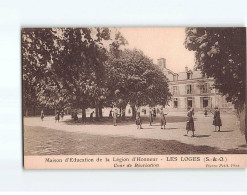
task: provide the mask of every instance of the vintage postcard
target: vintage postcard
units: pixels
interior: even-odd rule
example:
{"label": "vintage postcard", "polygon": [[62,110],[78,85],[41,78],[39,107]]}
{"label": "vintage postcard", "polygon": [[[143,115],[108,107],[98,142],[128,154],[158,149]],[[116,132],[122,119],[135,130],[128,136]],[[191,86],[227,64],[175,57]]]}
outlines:
{"label": "vintage postcard", "polygon": [[24,169],[152,169],[175,168],[247,168],[247,133],[245,124],[246,102],[246,27],[230,27],[218,28],[214,27],[144,28],[96,28],[25,28],[21,29],[22,71],[23,149]]}

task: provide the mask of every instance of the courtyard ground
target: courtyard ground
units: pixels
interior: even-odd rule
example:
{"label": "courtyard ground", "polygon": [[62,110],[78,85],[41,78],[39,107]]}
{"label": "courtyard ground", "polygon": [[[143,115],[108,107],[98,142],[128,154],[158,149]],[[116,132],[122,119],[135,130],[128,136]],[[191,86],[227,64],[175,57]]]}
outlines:
{"label": "courtyard ground", "polygon": [[145,154],[149,155],[160,154],[206,154],[247,153],[247,146],[244,138],[239,129],[239,122],[234,114],[224,114],[223,112],[221,116],[223,125],[221,132],[215,132],[212,123],[212,113],[207,118],[201,113],[195,113],[195,137],[185,136],[186,132],[185,129],[186,113],[174,113],[168,113],[166,129],[160,129],[158,117],[155,121],[152,126],[149,126],[148,119],[143,117],[143,129],[137,129],[134,121],[130,119],[123,121],[119,121],[118,126],[113,126],[111,119],[104,118],[102,121],[92,121],[88,120],[85,122],[80,121],[76,122],[71,120],[70,116],[65,116],[63,120],[58,123],[55,123],[54,117],[45,117],[44,121],[41,121],[40,117],[28,117],[24,118],[24,155],[57,155],[61,154],[66,155],[73,154],[84,155],[105,154],[103,155],[120,154]]}

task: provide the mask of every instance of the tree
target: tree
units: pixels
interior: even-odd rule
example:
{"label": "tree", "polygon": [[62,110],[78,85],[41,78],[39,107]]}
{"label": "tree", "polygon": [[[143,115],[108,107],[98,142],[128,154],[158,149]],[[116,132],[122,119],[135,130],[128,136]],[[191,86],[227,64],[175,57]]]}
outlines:
{"label": "tree", "polygon": [[[246,29],[241,27],[231,28],[205,28],[186,28],[186,32],[185,47],[189,50],[195,51],[196,66],[201,69],[203,74],[209,77],[213,77],[215,80],[215,88],[219,90],[222,94],[227,96],[227,101],[232,102],[239,113],[243,110],[245,102],[246,74]],[[246,142],[247,140],[247,131],[246,134]]]}
{"label": "tree", "polygon": [[34,108],[41,105],[39,100],[38,93],[42,86],[40,82],[46,78],[46,74],[48,71],[48,65],[51,61],[51,55],[50,51],[52,50],[52,34],[51,29],[22,29],[22,67],[23,75],[22,73],[23,81],[22,79],[23,91],[23,107],[25,111],[25,114],[27,117],[29,108]]}
{"label": "tree", "polygon": [[189,50],[195,51],[196,63],[197,67],[201,69],[203,74],[209,77],[213,77],[215,80],[215,86],[222,94],[227,96],[227,101],[231,101],[237,109],[242,109],[245,101],[245,97],[246,61],[246,35],[245,28],[187,28],[186,31],[185,47]]}
{"label": "tree", "polygon": [[108,99],[112,102],[110,103],[117,105],[121,109],[125,109],[126,105],[129,104],[132,106],[133,112],[135,107],[136,106],[150,105],[153,106],[158,104],[165,106],[170,99],[171,95],[169,91],[168,84],[168,80],[162,72],[158,67],[154,65],[151,59],[144,55],[142,51],[136,49],[132,50],[125,49],[117,58],[113,56],[109,59],[106,67],[108,76],[107,83],[110,93]]}
{"label": "tree", "polygon": [[[23,29],[23,40],[22,44],[23,50],[23,83],[25,83],[26,95],[24,98],[25,102],[30,102],[31,106],[34,103],[29,101],[29,99],[34,100],[47,107],[55,108],[60,110],[69,105],[78,108],[83,108],[82,117],[86,118],[85,109],[89,107],[96,107],[96,114],[102,106],[102,103],[106,96],[107,90],[105,86],[105,79],[104,64],[108,57],[108,51],[116,52],[124,40],[120,33],[114,29],[104,28],[52,28],[47,29]],[[33,95],[28,90],[29,86],[34,86]],[[40,67],[38,70],[36,67]],[[36,78],[38,74],[38,80]]]}

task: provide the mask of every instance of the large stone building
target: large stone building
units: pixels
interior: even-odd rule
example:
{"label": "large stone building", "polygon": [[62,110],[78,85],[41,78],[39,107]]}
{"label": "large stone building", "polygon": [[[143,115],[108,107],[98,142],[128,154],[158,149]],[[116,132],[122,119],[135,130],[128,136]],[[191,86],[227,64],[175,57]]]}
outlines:
{"label": "large stone building", "polygon": [[220,94],[214,87],[214,78],[209,78],[203,77],[200,70],[189,70],[186,65],[184,72],[175,73],[166,67],[166,60],[163,58],[159,59],[157,64],[164,73],[169,80],[169,88],[172,95],[172,99],[167,107],[168,108],[174,111],[185,111],[188,106],[193,107],[196,111],[201,110],[208,109],[212,109],[217,105],[223,112],[224,110],[228,111],[233,109],[232,103],[226,101],[225,97]]}

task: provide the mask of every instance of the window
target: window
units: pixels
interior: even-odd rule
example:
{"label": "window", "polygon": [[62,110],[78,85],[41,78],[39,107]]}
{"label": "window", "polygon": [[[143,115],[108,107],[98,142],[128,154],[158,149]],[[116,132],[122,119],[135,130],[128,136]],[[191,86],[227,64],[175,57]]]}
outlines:
{"label": "window", "polygon": [[202,93],[208,93],[209,92],[209,88],[207,83],[205,83],[202,85],[201,92]]}
{"label": "window", "polygon": [[178,86],[173,86],[173,95],[177,95],[178,93]]}
{"label": "window", "polygon": [[203,108],[207,108],[209,104],[209,98],[208,97],[204,97],[203,100]]}
{"label": "window", "polygon": [[177,75],[173,75],[173,81],[177,81]]}
{"label": "window", "polygon": [[187,72],[187,79],[192,79],[192,74],[189,72]]}
{"label": "window", "polygon": [[192,107],[193,106],[192,103],[192,99],[193,98],[189,97],[187,99],[187,108],[188,106]]}
{"label": "window", "polygon": [[187,84],[186,89],[187,94],[192,94],[192,85],[188,85]]}

